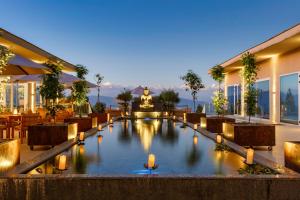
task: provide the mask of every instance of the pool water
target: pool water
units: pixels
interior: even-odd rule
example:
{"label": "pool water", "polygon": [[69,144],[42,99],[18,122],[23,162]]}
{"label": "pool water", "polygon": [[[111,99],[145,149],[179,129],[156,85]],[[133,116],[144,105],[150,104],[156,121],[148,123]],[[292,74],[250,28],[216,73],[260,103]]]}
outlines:
{"label": "pool water", "polygon": [[[147,174],[151,171],[144,169],[144,163],[147,163],[149,153],[154,153],[158,167],[150,173],[169,175],[175,174],[212,175],[229,175],[238,174],[238,169],[244,166],[244,158],[233,152],[223,151],[215,151],[216,143],[208,138],[188,127],[181,128],[182,123],[176,123],[171,120],[128,120],[115,122],[112,127],[107,127],[102,131],[90,137],[86,138],[83,145],[75,145],[67,151],[61,154],[67,155],[67,169],[64,171],[60,171],[55,168],[55,163],[57,163],[57,157],[30,171],[29,174],[50,174],[54,173],[73,174],[92,174],[96,175],[107,174],[117,175],[136,174]],[[100,139],[96,136],[99,134],[104,135]]]}

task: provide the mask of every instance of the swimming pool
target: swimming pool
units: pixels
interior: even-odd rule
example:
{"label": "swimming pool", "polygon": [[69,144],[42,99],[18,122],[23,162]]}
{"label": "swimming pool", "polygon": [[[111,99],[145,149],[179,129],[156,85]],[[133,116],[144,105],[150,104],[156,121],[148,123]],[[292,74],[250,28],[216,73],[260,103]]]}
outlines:
{"label": "swimming pool", "polygon": [[[135,174],[147,174],[150,172],[144,168],[144,163],[147,163],[149,153],[155,154],[156,162],[159,166],[152,173],[157,174],[170,175],[174,174],[178,175],[182,174],[205,175],[231,175],[238,174],[238,169],[244,167],[244,158],[233,152],[223,151],[215,151],[216,143],[208,138],[188,127],[181,128],[182,123],[172,121],[167,119],[161,120],[140,119],[136,120],[126,120],[114,122],[113,127],[107,127],[102,131],[92,136],[85,139],[84,145],[75,145],[67,151],[62,153],[67,156],[67,169],[61,172],[54,167],[57,162],[57,157],[30,171],[29,174],[54,174],[58,173],[69,174],[89,174],[93,175],[110,174],[118,175]],[[104,135],[102,138],[97,137],[98,134]]]}

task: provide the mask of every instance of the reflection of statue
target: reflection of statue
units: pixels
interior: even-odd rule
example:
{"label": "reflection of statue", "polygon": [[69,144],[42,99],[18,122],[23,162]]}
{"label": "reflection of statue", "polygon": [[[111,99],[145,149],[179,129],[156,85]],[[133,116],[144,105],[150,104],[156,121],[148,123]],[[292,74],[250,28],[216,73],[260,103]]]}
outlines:
{"label": "reflection of statue", "polygon": [[149,109],[147,108],[151,108],[153,107],[152,100],[152,96],[148,93],[150,93],[148,88],[146,86],[144,89],[143,95],[141,97],[141,102],[140,107],[142,108]]}

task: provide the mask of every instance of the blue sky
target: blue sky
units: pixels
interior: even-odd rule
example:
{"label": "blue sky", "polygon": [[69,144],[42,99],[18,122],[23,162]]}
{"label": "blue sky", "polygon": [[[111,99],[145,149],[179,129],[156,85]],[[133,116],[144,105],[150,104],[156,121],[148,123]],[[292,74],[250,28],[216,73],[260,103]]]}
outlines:
{"label": "blue sky", "polygon": [[102,73],[105,77],[105,81],[110,83],[115,87],[146,85],[160,88],[179,87],[183,84],[178,77],[190,69],[200,74],[205,84],[210,87],[213,83],[207,72],[209,68],[266,39],[299,22],[300,18],[299,10],[300,6],[300,1],[294,0],[281,1],[277,0],[208,0],[194,1],[184,0],[180,1],[174,0],[122,0],[118,1],[74,0],[46,0],[40,1],[36,0],[2,1],[0,15],[1,27],[74,64],[83,64],[89,67],[90,73],[88,77],[92,82],[94,73]]}

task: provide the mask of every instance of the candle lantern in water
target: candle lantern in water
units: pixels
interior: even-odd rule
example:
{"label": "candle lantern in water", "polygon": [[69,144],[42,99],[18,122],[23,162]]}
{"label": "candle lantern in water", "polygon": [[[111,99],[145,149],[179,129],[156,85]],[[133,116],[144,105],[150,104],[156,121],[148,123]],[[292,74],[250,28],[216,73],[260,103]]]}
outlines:
{"label": "candle lantern in water", "polygon": [[148,159],[148,167],[149,169],[153,169],[155,165],[155,155],[153,154],[149,154]]}
{"label": "candle lantern in water", "polygon": [[221,144],[222,142],[222,137],[219,133],[216,137],[216,140],[218,144]]}
{"label": "candle lantern in water", "polygon": [[251,146],[248,150],[247,148],[246,162],[246,164],[251,165],[253,164],[254,156],[254,149],[251,148]]}
{"label": "candle lantern in water", "polygon": [[98,144],[102,143],[103,137],[104,136],[100,135],[98,137]]}
{"label": "candle lantern in water", "polygon": [[197,145],[198,143],[198,136],[196,135],[193,136],[193,141],[194,145]]}
{"label": "candle lantern in water", "polygon": [[59,160],[58,169],[61,170],[65,170],[66,168],[66,155],[61,155],[59,156]]}

